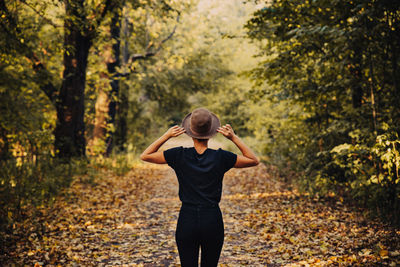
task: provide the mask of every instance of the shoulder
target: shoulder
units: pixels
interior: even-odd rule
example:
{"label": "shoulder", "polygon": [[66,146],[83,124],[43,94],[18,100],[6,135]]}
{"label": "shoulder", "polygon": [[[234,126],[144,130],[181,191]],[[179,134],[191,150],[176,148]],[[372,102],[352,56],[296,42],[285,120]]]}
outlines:
{"label": "shoulder", "polygon": [[183,148],[181,145],[180,147],[176,147],[168,149],[163,152],[164,157],[167,164],[173,168],[177,165],[178,159],[182,156],[180,156],[183,150]]}
{"label": "shoulder", "polygon": [[215,151],[215,153],[218,158],[224,162],[236,162],[237,156],[235,153],[219,148],[219,149]]}
{"label": "shoulder", "polygon": [[237,156],[236,154],[226,150],[220,148],[216,150],[212,149],[208,149],[207,156],[208,160],[212,162],[216,167],[218,171],[224,173],[230,169],[234,166],[237,160]]}
{"label": "shoulder", "polygon": [[233,167],[236,162],[237,159],[237,155],[236,154],[229,151],[224,150],[220,148],[217,152],[220,156],[219,157],[226,171],[231,168]]}
{"label": "shoulder", "polygon": [[163,153],[165,157],[169,157],[174,156],[182,152],[184,148],[181,145],[180,147],[176,147],[165,150]]}
{"label": "shoulder", "polygon": [[225,150],[221,148],[220,147],[217,151],[216,149],[216,153],[218,153],[222,155],[230,155],[228,156],[236,155],[235,153]]}

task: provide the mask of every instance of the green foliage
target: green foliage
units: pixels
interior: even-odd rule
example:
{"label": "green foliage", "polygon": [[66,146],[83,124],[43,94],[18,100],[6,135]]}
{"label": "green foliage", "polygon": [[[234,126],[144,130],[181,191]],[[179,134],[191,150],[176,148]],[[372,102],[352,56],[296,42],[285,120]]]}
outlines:
{"label": "green foliage", "polygon": [[252,135],[252,131],[250,130],[252,119],[251,115],[252,109],[256,108],[250,100],[251,81],[242,73],[255,67],[258,60],[252,56],[258,52],[258,48],[247,39],[244,32],[243,25],[249,17],[255,6],[250,3],[244,4],[240,1],[234,1],[224,1],[214,2],[200,1],[196,14],[192,14],[196,21],[202,21],[203,24],[196,23],[191,26],[197,34],[197,46],[201,45],[207,49],[209,56],[214,59],[209,63],[205,62],[204,68],[212,68],[210,74],[203,78],[210,80],[208,90],[199,90],[191,99],[191,104],[192,108],[202,106],[207,107],[219,116],[222,124],[228,123],[232,125],[236,133],[243,137],[244,136]]}
{"label": "green foliage", "polygon": [[32,157],[45,153],[49,154],[52,146],[53,139],[51,131],[54,124],[54,114],[51,103],[48,100],[37,88],[34,83],[30,83],[28,77],[12,68],[5,68],[0,73],[4,78],[0,84],[0,94],[1,98],[0,105],[0,133],[1,131],[0,159],[5,160],[10,159],[14,156],[19,156]]}
{"label": "green foliage", "polygon": [[[397,133],[393,132],[377,136],[375,144],[371,147],[361,144],[342,144],[332,149],[330,153],[332,158],[330,164],[341,170],[345,176],[346,180],[337,178],[330,182],[343,188],[352,196],[362,204],[373,208],[378,211],[382,212],[391,220],[396,222],[400,220],[398,212],[391,212],[398,209],[400,205],[400,201],[399,197],[400,193],[400,174],[399,170],[400,166],[400,141]],[[333,175],[329,175],[324,178],[332,179]],[[323,169],[321,173],[327,173]]]}
{"label": "green foliage", "polygon": [[397,108],[400,102],[399,87],[399,60],[398,55],[400,51],[399,24],[399,6],[397,1],[300,1],[274,0],[256,12],[246,25],[249,37],[261,45],[263,62],[250,73],[257,87],[251,92],[255,103],[260,105],[264,111],[253,113],[258,126],[253,129],[258,139],[264,143],[268,158],[282,166],[289,165],[304,173],[302,180],[303,186],[323,195],[334,190],[345,193],[376,211],[382,212],[398,223],[400,218],[388,216],[392,213],[399,213],[399,196],[397,186],[372,182],[377,177],[387,177],[382,180],[395,181],[393,168],[394,146],[389,154],[382,152],[387,150],[379,140],[385,136],[392,143],[399,139],[392,133],[400,133],[400,115]]}
{"label": "green foliage", "polygon": [[51,157],[42,157],[34,161],[23,161],[19,158],[0,162],[0,219],[1,217],[0,226],[3,229],[14,222],[23,219],[28,215],[27,212],[34,213],[35,208],[52,202],[61,189],[69,185],[72,180],[73,173],[80,173],[83,169],[80,162],[63,163]]}

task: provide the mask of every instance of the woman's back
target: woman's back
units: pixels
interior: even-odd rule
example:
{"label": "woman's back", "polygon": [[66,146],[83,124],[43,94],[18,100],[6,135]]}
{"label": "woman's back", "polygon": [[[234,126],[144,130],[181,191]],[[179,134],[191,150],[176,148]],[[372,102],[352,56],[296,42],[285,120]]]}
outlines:
{"label": "woman's back", "polygon": [[199,154],[194,147],[190,148],[177,147],[164,151],[164,157],[169,166],[175,170],[179,183],[179,195],[180,199],[183,203],[205,205],[214,205],[218,204],[221,198],[222,188],[222,182],[224,173],[234,166],[237,156],[236,154],[220,149],[216,150],[207,148],[203,153]]}

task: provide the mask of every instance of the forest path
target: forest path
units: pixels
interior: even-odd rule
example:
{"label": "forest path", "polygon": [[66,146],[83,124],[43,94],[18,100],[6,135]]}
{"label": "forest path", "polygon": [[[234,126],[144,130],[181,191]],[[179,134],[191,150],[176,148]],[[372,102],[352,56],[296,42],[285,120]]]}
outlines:
{"label": "forest path", "polygon": [[[28,240],[19,242],[12,255],[17,263],[46,265],[81,266],[179,266],[179,259],[175,243],[174,235],[180,204],[178,197],[178,185],[174,172],[166,165],[138,164],[124,177],[116,176],[109,172],[96,179],[94,185],[85,177],[76,180],[65,196],[58,199],[51,210],[44,210],[41,219],[44,230],[41,236],[30,232]],[[223,195],[220,206],[223,214],[225,226],[225,240],[219,266],[260,266],[355,265],[372,266],[382,263],[395,265],[400,263],[399,241],[398,234],[388,231],[376,222],[372,222],[349,210],[339,202],[330,205],[302,196],[278,180],[273,169],[261,164],[256,167],[245,169],[232,169],[225,175]]]}

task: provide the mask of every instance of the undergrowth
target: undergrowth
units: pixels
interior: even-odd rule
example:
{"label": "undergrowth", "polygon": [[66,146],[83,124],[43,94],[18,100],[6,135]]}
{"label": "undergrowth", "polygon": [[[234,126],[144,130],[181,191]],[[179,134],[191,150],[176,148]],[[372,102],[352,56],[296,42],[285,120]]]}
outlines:
{"label": "undergrowth", "polygon": [[30,219],[34,219],[40,207],[51,206],[59,194],[68,192],[64,188],[68,188],[74,179],[79,179],[80,182],[96,185],[96,179],[100,179],[102,171],[109,171],[116,175],[121,176],[126,174],[133,167],[133,163],[138,161],[137,156],[130,154],[116,154],[111,157],[104,157],[100,156],[88,158],[73,159],[67,163],[53,157],[47,157],[38,159],[33,162],[22,162],[16,159],[12,159],[0,162],[0,242],[3,238],[5,233],[10,233],[19,223]]}

